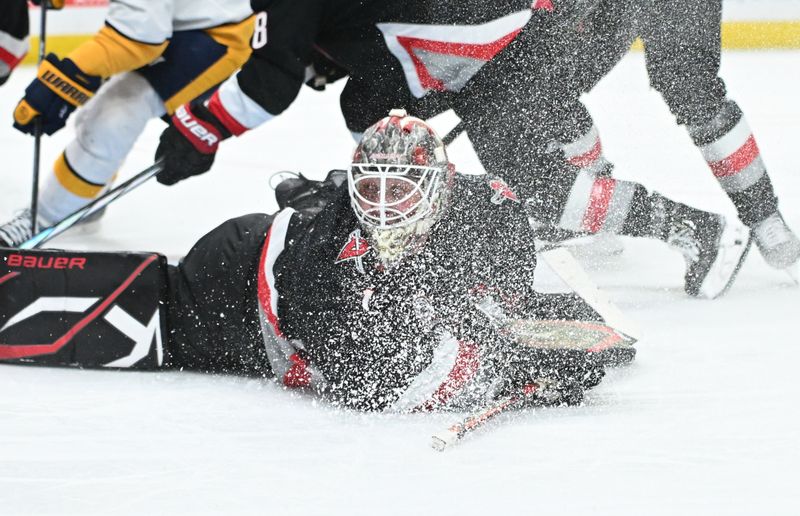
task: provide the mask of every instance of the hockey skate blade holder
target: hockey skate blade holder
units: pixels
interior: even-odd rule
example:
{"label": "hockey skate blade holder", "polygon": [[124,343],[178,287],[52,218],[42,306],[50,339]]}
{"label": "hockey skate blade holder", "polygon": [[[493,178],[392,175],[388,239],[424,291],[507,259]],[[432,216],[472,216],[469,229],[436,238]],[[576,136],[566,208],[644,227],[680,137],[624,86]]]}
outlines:
{"label": "hockey skate blade holder", "polygon": [[153,369],[163,362],[162,336],[165,322],[164,303],[166,295],[166,258],[156,253],[110,253],[49,250],[25,250],[0,248],[0,361],[8,363],[99,368]]}

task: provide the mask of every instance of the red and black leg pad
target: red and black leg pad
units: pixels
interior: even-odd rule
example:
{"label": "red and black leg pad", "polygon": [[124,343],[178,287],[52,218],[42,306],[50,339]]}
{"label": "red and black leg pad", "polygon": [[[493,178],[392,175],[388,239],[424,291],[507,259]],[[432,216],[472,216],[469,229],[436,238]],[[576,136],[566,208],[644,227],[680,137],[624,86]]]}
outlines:
{"label": "red and black leg pad", "polygon": [[96,368],[158,369],[163,362],[162,335],[165,335],[166,259],[161,255],[150,253],[110,253],[45,250],[24,251],[0,248],[0,362]]}

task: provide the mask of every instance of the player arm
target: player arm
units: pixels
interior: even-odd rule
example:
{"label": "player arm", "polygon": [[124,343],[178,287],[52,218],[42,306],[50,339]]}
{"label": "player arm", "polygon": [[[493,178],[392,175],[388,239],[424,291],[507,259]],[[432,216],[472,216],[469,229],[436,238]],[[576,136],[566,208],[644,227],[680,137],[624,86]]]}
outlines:
{"label": "player arm", "polygon": [[151,63],[163,53],[169,43],[165,40],[160,42],[152,43],[137,40],[127,36],[108,23],[90,39],[68,54],[67,58],[71,59],[80,70],[87,74],[107,78],[125,71],[133,70]]}

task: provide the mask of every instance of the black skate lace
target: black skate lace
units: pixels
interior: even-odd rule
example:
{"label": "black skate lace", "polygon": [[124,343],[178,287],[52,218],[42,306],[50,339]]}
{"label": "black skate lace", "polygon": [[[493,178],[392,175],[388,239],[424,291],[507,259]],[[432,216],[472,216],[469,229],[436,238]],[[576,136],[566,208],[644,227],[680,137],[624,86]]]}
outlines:
{"label": "black skate lace", "polygon": [[29,210],[24,210],[18,214],[10,221],[0,227],[0,238],[4,239],[10,246],[17,246],[28,240],[31,236],[30,214]]}

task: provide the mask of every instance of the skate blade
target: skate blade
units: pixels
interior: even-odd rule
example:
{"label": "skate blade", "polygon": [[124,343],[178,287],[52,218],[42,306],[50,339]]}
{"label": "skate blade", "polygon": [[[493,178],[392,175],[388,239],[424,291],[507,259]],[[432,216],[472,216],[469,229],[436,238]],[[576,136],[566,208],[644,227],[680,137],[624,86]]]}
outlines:
{"label": "skate blade", "polygon": [[746,226],[739,224],[726,224],[720,239],[719,250],[715,261],[701,286],[698,297],[709,299],[715,299],[723,295],[729,290],[736,278],[746,258],[752,243],[752,236]]}

